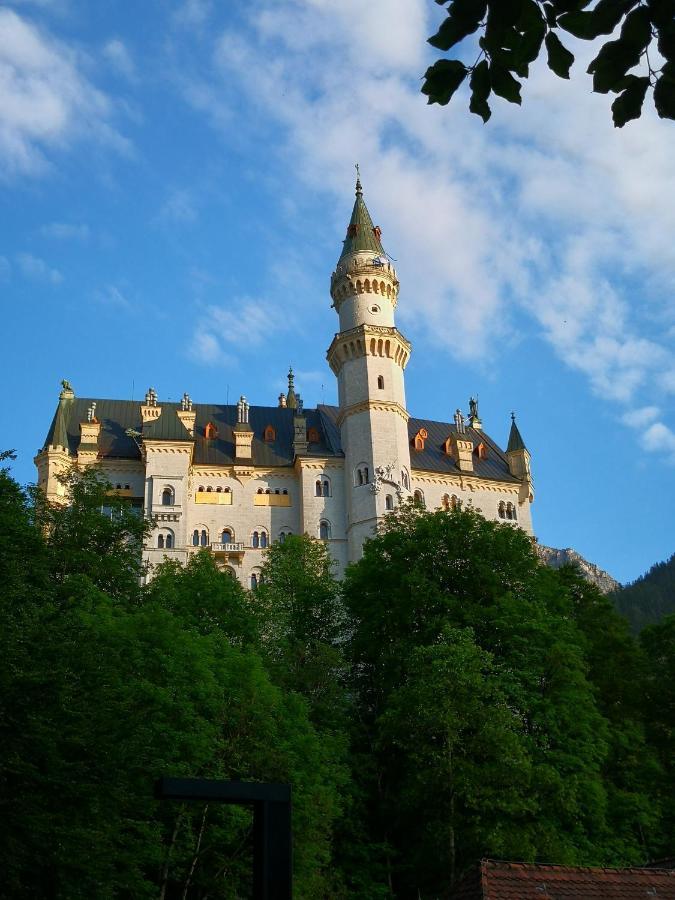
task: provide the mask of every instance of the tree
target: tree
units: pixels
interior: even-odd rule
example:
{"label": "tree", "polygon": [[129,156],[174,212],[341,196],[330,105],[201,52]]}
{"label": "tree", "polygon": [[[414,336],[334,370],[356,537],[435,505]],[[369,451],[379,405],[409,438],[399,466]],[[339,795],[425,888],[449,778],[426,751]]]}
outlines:
{"label": "tree", "polygon": [[[640,116],[647,91],[651,91],[657,114],[663,118],[675,119],[675,0],[600,0],[592,6],[592,0],[437,0],[440,6],[448,3],[448,16],[428,43],[445,53],[465,41],[474,63],[468,64],[459,59],[440,59],[426,70],[422,91],[431,103],[447,104],[461,84],[468,78],[471,92],[469,109],[487,122],[491,114],[488,101],[492,94],[520,105],[522,80],[529,77],[529,66],[546,50],[548,67],[559,77],[567,79],[575,57],[559,38],[561,30],[587,42],[615,34],[620,27],[618,36],[603,43],[588,68],[595,92],[618,94],[612,105],[613,125],[620,127]],[[480,30],[481,34],[477,42],[471,37]]]}
{"label": "tree", "polygon": [[334,564],[325,544],[307,535],[289,535],[284,542],[274,542],[267,552],[260,585],[252,598],[261,623],[263,653],[273,680],[286,689],[298,692],[309,702],[312,717],[317,727],[341,730],[344,726],[346,667],[343,649],[346,640],[347,618],[342,601],[340,587],[333,574]]}
{"label": "tree", "polygon": [[335,760],[309,718],[308,704],[300,695],[273,685],[256,648],[257,636],[243,590],[226,581],[202,555],[183,571],[164,566],[152,591],[141,589],[139,543],[147,526],[114,500],[95,472],[69,475],[70,507],[51,507],[37,494],[34,507],[5,471],[0,476],[0,565],[0,785],[0,864],[5,894],[18,898],[69,898],[246,896],[250,879],[251,814],[224,806],[189,809],[177,804],[160,804],[153,798],[153,783],[160,774],[293,783],[296,893],[306,900],[332,895],[331,822],[338,804]]}
{"label": "tree", "polygon": [[518,529],[487,521],[472,511],[427,513],[409,506],[389,517],[379,535],[365,545],[363,559],[348,570],[345,586],[346,604],[355,621],[351,646],[353,681],[361,721],[360,750],[368,761],[361,784],[369,796],[370,830],[386,857],[394,893],[413,897],[419,889],[435,896],[447,892],[452,875],[486,854],[572,863],[622,863],[621,851],[628,862],[641,852],[637,836],[630,847],[618,848],[608,840],[607,811],[609,790],[604,769],[610,746],[610,724],[598,707],[595,686],[589,681],[584,639],[575,620],[572,599],[559,574],[539,565],[528,536]]}

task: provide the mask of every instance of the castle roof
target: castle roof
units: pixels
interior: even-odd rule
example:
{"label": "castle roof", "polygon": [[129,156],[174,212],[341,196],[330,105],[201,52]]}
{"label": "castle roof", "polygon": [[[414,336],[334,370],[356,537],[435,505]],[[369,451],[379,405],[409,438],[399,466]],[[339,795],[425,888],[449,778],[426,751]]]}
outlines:
{"label": "castle roof", "polygon": [[[142,424],[139,401],[96,399],[96,417],[101,426],[98,442],[98,456],[107,459],[141,459],[140,440],[194,442],[193,465],[229,466],[235,463],[234,428],[237,421],[237,405],[211,404],[194,404],[192,409],[196,416],[193,438],[177,416],[182,404],[161,402],[161,416]],[[249,423],[253,432],[252,460],[254,467],[292,467],[295,457],[293,442],[295,409],[251,405],[249,411]],[[455,460],[445,452],[445,441],[458,430],[455,424],[411,418],[408,425],[411,442],[411,469],[446,474],[459,472]],[[339,407],[320,405],[314,409],[304,408],[307,430],[313,429],[320,440],[310,442],[302,457],[343,457],[338,422]],[[67,406],[60,403],[45,441],[45,447],[54,444],[56,436],[74,457],[77,453],[80,437],[80,422],[87,422],[87,411],[93,402],[91,398],[73,398]],[[506,455],[484,431],[467,427],[463,436],[477,447],[482,442],[488,450],[485,458],[473,456],[474,476],[511,483],[519,481],[510,474]],[[422,429],[426,429],[428,436],[423,450],[414,450],[413,438]],[[264,441],[266,426],[272,426],[275,434],[274,441]],[[209,422],[216,428],[216,436],[207,440],[205,434]]]}
{"label": "castle roof", "polygon": [[356,198],[339,260],[351,253],[362,251],[371,252],[375,255],[387,257],[381,243],[379,229],[375,229],[371,217],[364,201],[360,179],[356,181]]}

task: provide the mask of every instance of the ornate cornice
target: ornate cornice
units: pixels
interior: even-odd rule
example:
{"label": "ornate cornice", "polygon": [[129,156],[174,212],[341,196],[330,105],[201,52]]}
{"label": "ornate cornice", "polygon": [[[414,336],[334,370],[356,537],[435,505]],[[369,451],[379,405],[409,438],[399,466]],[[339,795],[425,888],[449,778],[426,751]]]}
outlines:
{"label": "ornate cornice", "polygon": [[417,482],[428,484],[436,484],[444,487],[448,487],[471,492],[478,490],[484,490],[489,492],[514,494],[518,492],[520,487],[519,483],[488,480],[482,477],[473,476],[469,473],[460,473],[448,474],[412,469],[411,480],[414,487]]}
{"label": "ornate cornice", "polygon": [[333,371],[337,375],[345,361],[355,358],[361,358],[366,356],[383,357],[390,359],[404,370],[412,349],[411,345],[395,327],[363,324],[354,328],[336,334],[327,351],[327,359]]}
{"label": "ornate cornice", "polygon": [[338,415],[336,421],[338,428],[349,416],[359,413],[373,410],[391,412],[398,414],[407,423],[409,419],[409,414],[405,408],[398,403],[393,401],[373,400],[366,400],[342,409]]}

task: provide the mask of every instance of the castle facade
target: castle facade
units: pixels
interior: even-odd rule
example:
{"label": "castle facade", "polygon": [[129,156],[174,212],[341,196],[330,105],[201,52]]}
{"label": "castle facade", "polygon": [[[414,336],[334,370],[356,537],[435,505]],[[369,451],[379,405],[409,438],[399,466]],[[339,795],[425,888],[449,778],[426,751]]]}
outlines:
{"label": "castle facade", "polygon": [[155,523],[144,554],[151,568],[167,556],[184,562],[202,547],[209,549],[221,566],[249,587],[257,586],[265,547],[292,534],[307,533],[326,542],[340,572],[361,555],[363,545],[386,515],[409,497],[430,509],[470,505],[489,519],[513,523],[532,534],[531,507],[533,496],[530,457],[514,420],[505,452],[485,433],[473,398],[466,417],[458,409],[451,423],[413,418],[406,407],[404,373],[413,348],[395,325],[399,288],[397,272],[382,247],[380,227],[373,226],[358,179],[354,208],[329,290],[340,325],[327,351],[327,360],[338,381],[338,405],[304,409],[290,371],[288,392],[279,396],[275,406],[251,406],[243,396],[236,405],[194,403],[186,394],[180,403],[164,403],[151,388],[142,402],[78,398],[66,381],[43,448],[35,458],[39,483],[49,499],[65,502],[65,489],[57,477],[71,466],[98,464],[119,496],[126,497]]}

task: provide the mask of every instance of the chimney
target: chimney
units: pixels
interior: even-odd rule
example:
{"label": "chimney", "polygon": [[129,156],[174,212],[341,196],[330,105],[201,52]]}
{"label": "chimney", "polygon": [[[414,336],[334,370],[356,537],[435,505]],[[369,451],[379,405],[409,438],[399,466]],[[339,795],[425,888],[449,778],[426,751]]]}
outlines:
{"label": "chimney", "polygon": [[193,406],[192,401],[186,391],[183,396],[181,402],[181,409],[177,411],[177,416],[189,433],[191,437],[194,437],[194,433],[196,418],[196,411],[193,411]]}
{"label": "chimney", "polygon": [[144,402],[140,407],[142,423],[144,423],[155,420],[160,416],[162,411],[161,406],[158,406],[156,391],[151,386],[146,393]]}
{"label": "chimney", "polygon": [[252,461],[252,446],[253,432],[249,423],[249,403],[242,394],[237,404],[237,422],[233,429],[235,448],[235,458],[237,462],[242,461]]}

